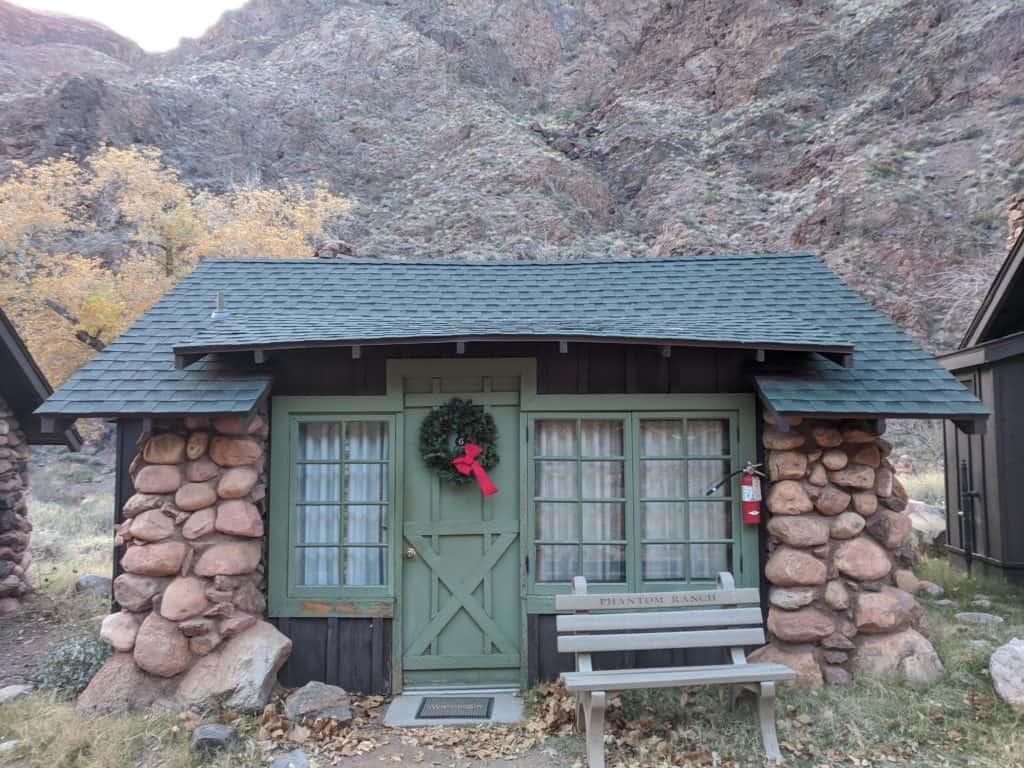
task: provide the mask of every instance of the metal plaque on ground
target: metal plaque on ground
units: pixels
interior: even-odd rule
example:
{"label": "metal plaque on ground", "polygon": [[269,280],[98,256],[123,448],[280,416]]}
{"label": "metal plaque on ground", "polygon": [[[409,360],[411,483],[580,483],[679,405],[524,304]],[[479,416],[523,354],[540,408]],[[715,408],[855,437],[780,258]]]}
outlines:
{"label": "metal plaque on ground", "polygon": [[417,711],[416,717],[426,719],[460,718],[475,719],[490,719],[491,713],[494,701],[494,697],[425,696],[422,701]]}

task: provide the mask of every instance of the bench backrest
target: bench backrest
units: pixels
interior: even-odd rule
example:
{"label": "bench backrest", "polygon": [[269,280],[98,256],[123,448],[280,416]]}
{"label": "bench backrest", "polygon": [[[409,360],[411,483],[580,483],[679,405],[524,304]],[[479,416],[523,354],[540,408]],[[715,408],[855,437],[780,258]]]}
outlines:
{"label": "bench backrest", "polygon": [[753,588],[735,589],[732,574],[724,572],[719,574],[717,590],[618,594],[588,594],[586,582],[581,576],[574,579],[572,594],[556,596],[556,610],[575,612],[556,616],[558,651],[564,653],[588,654],[596,652],[721,647],[737,648],[765,643],[759,591]]}

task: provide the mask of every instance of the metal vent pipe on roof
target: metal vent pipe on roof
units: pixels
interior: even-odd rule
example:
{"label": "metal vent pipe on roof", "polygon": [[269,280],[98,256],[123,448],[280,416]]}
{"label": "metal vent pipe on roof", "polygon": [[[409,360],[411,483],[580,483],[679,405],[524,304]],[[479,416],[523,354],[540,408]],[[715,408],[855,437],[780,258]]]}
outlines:
{"label": "metal vent pipe on roof", "polygon": [[218,291],[216,298],[215,310],[210,314],[210,319],[216,320],[225,318],[230,316],[231,312],[227,310],[223,291]]}

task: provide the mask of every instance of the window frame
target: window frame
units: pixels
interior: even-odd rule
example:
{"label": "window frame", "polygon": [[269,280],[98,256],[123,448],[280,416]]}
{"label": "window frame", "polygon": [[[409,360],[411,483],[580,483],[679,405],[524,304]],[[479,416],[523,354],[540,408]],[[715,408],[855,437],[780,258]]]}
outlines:
{"label": "window frame", "polygon": [[[721,419],[727,421],[730,446],[729,457],[716,456],[711,459],[728,461],[728,472],[735,472],[748,459],[756,461],[756,448],[749,430],[753,429],[753,406],[745,403],[737,407],[693,408],[656,408],[628,407],[630,403],[615,397],[616,410],[523,410],[524,432],[523,460],[526,467],[522,500],[524,515],[522,530],[526,539],[523,543],[527,610],[531,613],[553,613],[553,595],[569,593],[571,586],[568,582],[543,582],[537,580],[537,526],[535,490],[537,457],[534,444],[538,421],[549,420],[598,420],[622,420],[624,429],[625,471],[626,578],[622,583],[588,582],[588,589],[596,593],[673,591],[714,587],[715,577],[700,579],[690,577],[689,547],[696,543],[724,543],[730,545],[729,566],[740,586],[757,585],[759,562],[757,551],[758,528],[742,524],[738,474],[732,478],[726,495],[713,498],[729,505],[732,538],[694,541],[689,538],[689,509],[687,513],[687,578],[683,580],[644,580],[642,571],[644,538],[640,496],[640,421],[662,419],[683,421]],[[696,499],[688,495],[681,500],[689,504]],[[686,462],[695,458],[684,454]],[[582,530],[577,538],[582,542]]]}

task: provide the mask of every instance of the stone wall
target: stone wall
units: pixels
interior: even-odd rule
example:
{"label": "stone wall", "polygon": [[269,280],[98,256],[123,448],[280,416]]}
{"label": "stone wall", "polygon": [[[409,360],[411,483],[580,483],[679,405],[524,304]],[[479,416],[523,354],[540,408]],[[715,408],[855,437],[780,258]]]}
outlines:
{"label": "stone wall", "polygon": [[33,589],[28,569],[30,561],[29,544],[32,527],[27,517],[28,445],[25,437],[6,402],[0,397],[0,618],[12,615],[19,609],[19,598]]}
{"label": "stone wall", "polygon": [[[184,705],[204,705],[214,699],[238,709],[257,709],[265,700],[276,673],[290,651],[290,642],[260,618],[265,609],[265,505],[268,425],[263,414],[248,423],[238,417],[191,417],[183,421],[161,422],[139,439],[139,452],[130,468],[135,491],[122,508],[125,520],[116,532],[116,543],[128,545],[121,562],[124,572],[114,580],[114,595],[122,610],[105,618],[100,637],[117,652],[79,701],[86,709],[117,711],[119,702],[106,700],[105,689],[132,688],[146,706],[153,697],[175,697]],[[239,664],[250,666],[249,673],[240,671]],[[248,674],[253,680],[238,682]]]}
{"label": "stone wall", "polygon": [[898,677],[913,682],[929,682],[942,674],[942,665],[929,642],[916,629],[923,611],[911,593],[920,587],[911,570],[916,554],[906,544],[912,523],[904,512],[908,499],[889,462],[890,446],[876,430],[876,422],[847,421],[811,422],[793,418],[785,431],[768,416],[763,438],[769,482],[766,497],[770,549],[765,571],[770,583],[768,625],[770,644],[751,655],[752,660],[779,661],[797,669],[800,685],[848,684],[856,673]]}

